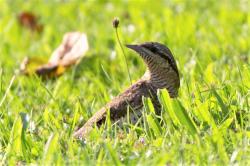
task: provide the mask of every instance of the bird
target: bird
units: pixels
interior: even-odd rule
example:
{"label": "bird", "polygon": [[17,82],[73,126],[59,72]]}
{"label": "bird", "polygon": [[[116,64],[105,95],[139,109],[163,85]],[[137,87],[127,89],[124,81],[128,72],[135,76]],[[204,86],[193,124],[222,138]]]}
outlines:
{"label": "bird", "polygon": [[[143,97],[150,98],[154,107],[156,115],[160,115],[162,110],[161,105],[158,99],[157,94],[158,89],[167,89],[168,93],[171,98],[175,98],[178,96],[178,92],[180,85],[180,78],[179,73],[176,62],[173,55],[168,47],[163,44],[156,42],[147,42],[140,44],[130,44],[126,45],[126,47],[138,53],[145,63],[147,67],[147,69],[145,73],[142,77],[123,92],[116,97],[98,111],[79,129],[73,134],[74,137],[79,139],[86,138],[94,126],[101,126],[105,121],[107,116],[109,115],[112,122],[122,126],[127,116],[130,116],[131,123],[136,123],[142,115]],[[129,109],[129,115],[128,114]]]}

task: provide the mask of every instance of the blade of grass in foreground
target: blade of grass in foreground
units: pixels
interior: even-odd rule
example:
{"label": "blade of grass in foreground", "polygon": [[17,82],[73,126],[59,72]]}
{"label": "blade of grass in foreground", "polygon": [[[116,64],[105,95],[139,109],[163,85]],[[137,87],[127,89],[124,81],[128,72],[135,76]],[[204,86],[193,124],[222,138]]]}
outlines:
{"label": "blade of grass in foreground", "polygon": [[106,143],[106,147],[109,152],[111,157],[114,164],[114,165],[118,166],[122,165],[121,164],[118,157],[117,156],[115,151],[113,147],[112,149],[112,146],[108,143]]}
{"label": "blade of grass in foreground", "polygon": [[162,131],[159,121],[161,119],[157,119],[156,115],[155,117],[154,108],[152,102],[149,98],[145,98],[143,99],[143,103],[145,107],[145,108],[149,114],[146,115],[146,119],[148,123],[149,129],[150,127],[153,131],[155,136],[160,136],[162,132]]}
{"label": "blade of grass in foreground", "polygon": [[177,117],[174,112],[174,108],[173,108],[167,91],[166,90],[162,90],[161,92],[160,90],[159,97],[163,107],[163,110],[166,110],[167,113],[170,118],[169,118],[172,122],[175,125],[179,125],[180,123]]}
{"label": "blade of grass in foreground", "polygon": [[[10,90],[12,85],[16,78],[16,75],[14,75],[11,79],[9,85],[6,90],[4,95],[0,101],[0,109],[3,104]],[[2,87],[2,82],[1,85]]]}
{"label": "blade of grass in foreground", "polygon": [[188,129],[189,132],[193,135],[197,134],[197,128],[193,121],[188,114],[186,110],[180,101],[176,99],[171,99],[169,96],[168,92],[165,90],[164,89],[161,93],[164,98],[164,102],[166,103],[167,108],[165,108],[168,112],[171,118],[176,118],[175,121],[177,121],[179,125],[180,125]]}
{"label": "blade of grass in foreground", "polygon": [[222,112],[226,114],[228,113],[228,108],[227,107],[220,96],[216,91],[215,89],[212,89],[212,91],[218,102],[220,107],[221,107]]}
{"label": "blade of grass in foreground", "polygon": [[22,122],[20,116],[16,117],[16,118],[12,127],[11,133],[10,135],[10,139],[8,145],[6,149],[6,152],[2,159],[2,160],[0,164],[3,165],[5,164],[8,159],[8,157],[14,154],[17,155],[21,155],[21,138],[22,126]]}
{"label": "blade of grass in foreground", "polygon": [[226,163],[228,162],[228,158],[227,154],[224,143],[225,144],[223,136],[223,129],[225,130],[227,129],[222,127],[220,130],[218,127],[217,127],[215,119],[214,119],[209,110],[210,105],[209,101],[206,101],[202,103],[199,103],[198,110],[199,108],[198,112],[200,113],[202,120],[203,121],[207,122],[212,129],[212,139],[214,143],[216,150],[217,148],[218,154],[222,160]]}
{"label": "blade of grass in foreground", "polygon": [[44,151],[43,162],[46,166],[47,163],[49,165],[54,162],[54,158],[56,151],[58,154],[58,147],[59,135],[57,134],[51,134],[46,143]]}
{"label": "blade of grass in foreground", "polygon": [[172,103],[174,106],[176,115],[179,119],[180,122],[186,127],[187,127],[187,128],[192,135],[194,135],[198,133],[197,128],[193,121],[188,114],[186,110],[179,100],[173,100],[173,103]]}
{"label": "blade of grass in foreground", "polygon": [[80,107],[80,102],[77,102],[76,105],[75,111],[74,112],[73,121],[70,127],[69,134],[69,136],[74,132],[75,124],[76,126],[78,115],[79,117],[78,113],[81,108],[80,109],[81,105]]}

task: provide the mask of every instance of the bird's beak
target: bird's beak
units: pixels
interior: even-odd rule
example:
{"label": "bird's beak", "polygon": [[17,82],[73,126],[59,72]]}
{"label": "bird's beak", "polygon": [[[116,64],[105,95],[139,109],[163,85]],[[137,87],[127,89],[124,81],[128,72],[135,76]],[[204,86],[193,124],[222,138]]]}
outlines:
{"label": "bird's beak", "polygon": [[131,45],[129,44],[125,46],[135,51],[140,54],[143,50],[142,46],[138,45]]}

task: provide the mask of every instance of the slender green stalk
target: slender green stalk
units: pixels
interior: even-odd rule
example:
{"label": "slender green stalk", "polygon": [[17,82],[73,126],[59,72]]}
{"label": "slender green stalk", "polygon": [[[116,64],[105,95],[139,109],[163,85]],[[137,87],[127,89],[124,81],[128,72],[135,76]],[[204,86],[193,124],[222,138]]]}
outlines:
{"label": "slender green stalk", "polygon": [[129,70],[128,65],[127,58],[125,54],[125,52],[123,48],[119,37],[117,28],[115,28],[116,35],[118,42],[123,54],[125,61],[128,74],[130,80],[130,84],[132,85],[132,81]]}
{"label": "slender green stalk", "polygon": [[2,106],[10,90],[13,83],[16,78],[16,75],[13,75],[10,81],[9,85],[6,90],[5,93],[0,102],[0,108]]}

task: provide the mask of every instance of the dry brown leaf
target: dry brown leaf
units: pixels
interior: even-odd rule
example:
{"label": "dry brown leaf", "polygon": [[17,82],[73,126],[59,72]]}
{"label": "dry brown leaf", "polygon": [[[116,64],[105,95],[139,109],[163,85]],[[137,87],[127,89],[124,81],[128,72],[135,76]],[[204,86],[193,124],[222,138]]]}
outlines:
{"label": "dry brown leaf", "polygon": [[40,32],[42,32],[43,29],[43,25],[39,24],[38,21],[38,17],[33,14],[34,13],[28,12],[23,12],[19,14],[18,19],[19,23],[24,27],[28,28],[33,31]]}
{"label": "dry brown leaf", "polygon": [[53,77],[58,76],[64,73],[67,68],[79,62],[83,56],[84,56],[88,49],[89,48],[86,34],[78,32],[69,32],[64,35],[62,43],[59,46],[52,54],[48,62],[49,63],[40,63],[44,61],[42,59],[37,57],[35,58],[25,58],[20,68],[21,72],[28,75],[36,73],[38,75],[44,77]]}

